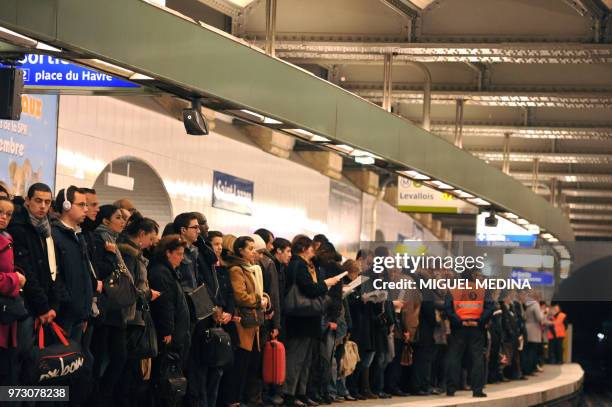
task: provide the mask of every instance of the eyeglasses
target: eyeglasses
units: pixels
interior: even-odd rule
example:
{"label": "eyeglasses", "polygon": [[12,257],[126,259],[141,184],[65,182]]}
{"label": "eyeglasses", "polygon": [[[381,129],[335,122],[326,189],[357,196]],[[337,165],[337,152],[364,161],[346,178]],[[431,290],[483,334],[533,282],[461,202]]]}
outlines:
{"label": "eyeglasses", "polygon": [[195,229],[199,230],[200,226],[199,228],[199,225],[195,225],[187,227],[187,229]]}
{"label": "eyeglasses", "polygon": [[82,202],[80,203],[75,203],[72,205],[77,206],[78,206],[83,209],[89,206],[88,205],[86,202]]}
{"label": "eyeglasses", "polygon": [[13,212],[11,211],[6,212],[4,211],[0,211],[0,217],[4,217],[3,216],[9,219],[12,217]]}

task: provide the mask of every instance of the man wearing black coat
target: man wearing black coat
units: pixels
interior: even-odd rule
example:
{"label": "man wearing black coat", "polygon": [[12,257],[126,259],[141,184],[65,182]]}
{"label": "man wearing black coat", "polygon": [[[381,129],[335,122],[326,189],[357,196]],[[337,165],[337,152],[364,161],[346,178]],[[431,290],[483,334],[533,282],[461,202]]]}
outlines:
{"label": "man wearing black coat", "polygon": [[[39,182],[30,186],[24,206],[16,205],[12,220],[7,229],[13,239],[15,262],[16,267],[22,270],[27,279],[26,283],[23,289],[25,302],[29,312],[41,322],[46,323],[53,321],[59,308],[59,301],[55,287],[57,273],[54,248],[48,214],[52,201],[52,190],[46,185]],[[52,251],[49,257],[49,247]]]}
{"label": "man wearing black coat", "polygon": [[79,226],[85,219],[87,212],[87,204],[85,195],[81,189],[72,186],[65,190],[61,190],[55,201],[56,210],[61,217],[52,223],[52,235],[55,246],[58,271],[58,278],[65,289],[60,300],[60,309],[57,316],[57,321],[67,332],[72,339],[80,341],[90,315],[95,284],[96,291],[101,292],[102,282],[97,280],[88,255],[87,246]]}

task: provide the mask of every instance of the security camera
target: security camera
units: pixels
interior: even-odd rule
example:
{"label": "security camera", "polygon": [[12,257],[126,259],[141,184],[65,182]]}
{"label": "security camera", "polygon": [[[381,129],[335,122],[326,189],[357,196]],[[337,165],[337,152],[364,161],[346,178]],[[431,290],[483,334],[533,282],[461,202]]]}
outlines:
{"label": "security camera", "polygon": [[187,109],[183,109],[183,121],[187,134],[192,135],[205,135],[209,134],[209,129],[208,124],[206,120],[202,114],[200,108],[200,104],[199,100],[194,100],[192,103],[192,107]]}
{"label": "security camera", "polygon": [[498,220],[496,216],[495,211],[491,211],[487,217],[485,219],[485,226],[490,227],[496,227],[498,224]]}

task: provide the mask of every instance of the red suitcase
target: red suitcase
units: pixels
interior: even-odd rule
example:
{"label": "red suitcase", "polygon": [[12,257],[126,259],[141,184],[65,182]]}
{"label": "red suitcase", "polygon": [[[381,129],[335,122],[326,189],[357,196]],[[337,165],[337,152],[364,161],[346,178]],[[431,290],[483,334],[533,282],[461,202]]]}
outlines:
{"label": "red suitcase", "polygon": [[263,380],[265,384],[282,385],[285,380],[285,369],[286,365],[285,358],[285,349],[284,344],[276,340],[271,340],[266,342],[264,350],[263,367]]}

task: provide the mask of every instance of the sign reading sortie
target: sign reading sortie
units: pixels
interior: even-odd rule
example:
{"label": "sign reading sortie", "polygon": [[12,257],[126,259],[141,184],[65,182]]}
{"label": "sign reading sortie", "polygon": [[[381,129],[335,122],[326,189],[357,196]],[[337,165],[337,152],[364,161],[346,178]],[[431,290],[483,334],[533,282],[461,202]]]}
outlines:
{"label": "sign reading sortie", "polygon": [[18,63],[22,64],[18,68],[24,70],[24,83],[25,87],[44,88],[123,88],[138,88],[139,85],[113,76],[77,65],[48,55],[28,54]]}
{"label": "sign reading sortie", "polygon": [[253,209],[254,183],[251,181],[220,172],[214,170],[213,175],[213,183],[212,206],[216,208],[223,209],[247,215],[252,215]]}

